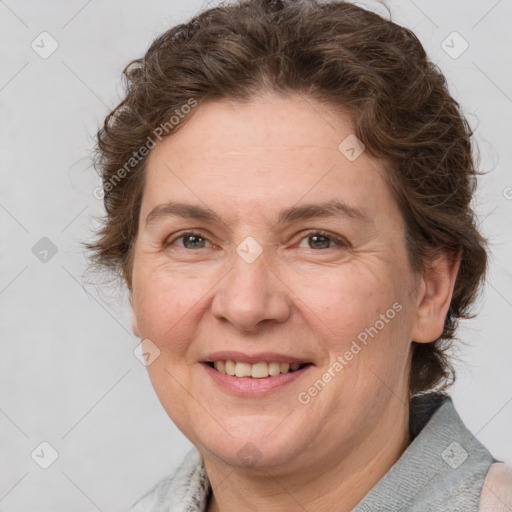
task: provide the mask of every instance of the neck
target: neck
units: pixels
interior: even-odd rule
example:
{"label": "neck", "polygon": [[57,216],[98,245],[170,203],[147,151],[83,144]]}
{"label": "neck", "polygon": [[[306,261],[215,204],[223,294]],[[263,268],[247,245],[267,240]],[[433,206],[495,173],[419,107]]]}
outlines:
{"label": "neck", "polygon": [[257,473],[225,467],[219,467],[218,460],[205,459],[205,466],[214,490],[207,512],[229,512],[243,510],[248,512],[264,510],[271,512],[287,510],[313,510],[317,512],[331,511],[348,512],[353,509],[401,456],[410,443],[409,434],[409,404],[391,408],[384,419],[377,423],[361,442],[333,460],[317,460],[311,455],[311,464],[301,467],[295,471],[277,471],[274,467],[267,470],[262,469]]}

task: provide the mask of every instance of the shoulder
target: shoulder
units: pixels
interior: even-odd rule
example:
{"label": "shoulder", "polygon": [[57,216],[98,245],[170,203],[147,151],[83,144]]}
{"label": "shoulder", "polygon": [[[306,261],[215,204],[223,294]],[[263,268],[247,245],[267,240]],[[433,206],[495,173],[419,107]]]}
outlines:
{"label": "shoulder", "polygon": [[491,465],[484,481],[480,498],[479,512],[507,512],[512,510],[512,464],[499,462]]}

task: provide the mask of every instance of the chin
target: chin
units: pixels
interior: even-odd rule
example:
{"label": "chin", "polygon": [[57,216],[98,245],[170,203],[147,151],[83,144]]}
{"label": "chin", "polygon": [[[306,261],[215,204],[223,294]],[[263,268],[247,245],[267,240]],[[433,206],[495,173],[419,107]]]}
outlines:
{"label": "chin", "polygon": [[298,426],[287,425],[288,428],[282,428],[283,418],[271,417],[256,418],[252,416],[237,417],[225,422],[226,431],[207,424],[205,432],[197,432],[189,438],[206,459],[212,456],[223,461],[227,465],[240,468],[248,468],[253,470],[292,466],[301,456],[304,452],[304,446],[308,444],[304,436],[304,431]]}

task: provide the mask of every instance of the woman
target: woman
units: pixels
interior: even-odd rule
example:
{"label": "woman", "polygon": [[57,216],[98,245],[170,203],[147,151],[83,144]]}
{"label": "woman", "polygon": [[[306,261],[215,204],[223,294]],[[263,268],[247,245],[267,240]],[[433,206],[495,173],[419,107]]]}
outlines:
{"label": "woman", "polygon": [[467,317],[486,270],[485,240],[478,232],[470,205],[477,173],[471,156],[471,132],[439,71],[427,58],[421,44],[410,31],[347,2],[270,2],[250,0],[210,10],[158,37],[144,57],[131,63],[125,71],[128,87],[125,99],[108,117],[98,135],[99,164],[103,177],[107,217],[97,240],[91,247],[98,263],[121,273],[130,291],[134,333],[139,336],[152,384],[166,412],[195,447],[174,475],[158,484],[134,506],[133,511],[329,510],[346,511],[465,511],[488,510],[498,502],[507,510],[512,470],[497,461],[464,426],[445,390],[454,378],[446,350],[455,334],[458,319]]}

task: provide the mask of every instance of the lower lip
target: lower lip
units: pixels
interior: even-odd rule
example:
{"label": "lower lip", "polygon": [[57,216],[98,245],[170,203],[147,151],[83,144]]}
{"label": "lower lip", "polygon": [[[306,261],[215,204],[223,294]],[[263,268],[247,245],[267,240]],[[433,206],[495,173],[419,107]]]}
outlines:
{"label": "lower lip", "polygon": [[263,378],[239,377],[221,373],[210,366],[206,363],[201,364],[215,382],[224,389],[232,393],[242,396],[256,396],[265,395],[283,388],[287,385],[297,380],[307,372],[311,365],[308,365],[296,371]]}

